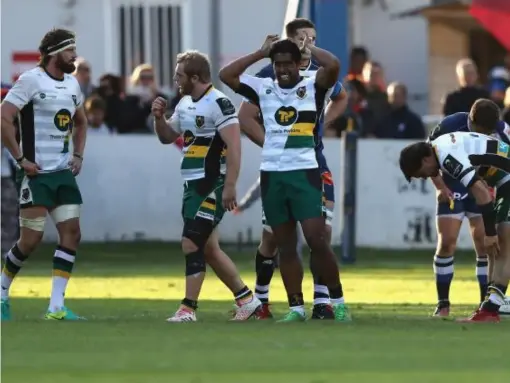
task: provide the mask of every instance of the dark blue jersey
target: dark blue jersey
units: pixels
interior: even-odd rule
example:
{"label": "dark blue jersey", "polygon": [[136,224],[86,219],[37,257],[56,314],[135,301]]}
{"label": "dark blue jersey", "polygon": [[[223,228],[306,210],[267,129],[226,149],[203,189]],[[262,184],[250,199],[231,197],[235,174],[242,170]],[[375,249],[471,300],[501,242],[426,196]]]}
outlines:
{"label": "dark blue jersey", "polygon": [[[319,118],[317,141],[316,144],[315,149],[317,153],[317,159],[320,169],[329,170],[323,152],[324,147],[322,139],[323,135],[324,123],[324,112],[323,110]],[[255,76],[262,78],[271,78],[275,80],[275,76],[274,69],[272,64],[268,64],[261,69]],[[304,77],[311,77],[320,67],[317,63],[311,60],[309,66],[304,69],[300,69],[300,75]],[[330,95],[330,99],[335,99],[342,91],[343,87],[341,83],[337,81]]]}

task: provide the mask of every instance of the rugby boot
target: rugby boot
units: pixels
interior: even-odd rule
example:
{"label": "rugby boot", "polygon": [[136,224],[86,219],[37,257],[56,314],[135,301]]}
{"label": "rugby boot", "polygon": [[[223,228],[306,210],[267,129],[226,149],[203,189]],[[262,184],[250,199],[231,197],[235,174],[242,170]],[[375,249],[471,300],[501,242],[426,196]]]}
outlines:
{"label": "rugby boot", "polygon": [[291,310],[280,320],[278,320],[279,323],[296,322],[302,322],[306,320],[306,315],[307,314],[298,312],[298,311]]}
{"label": "rugby boot", "polygon": [[68,321],[85,320],[85,318],[80,316],[79,316],[69,309],[67,307],[63,306],[60,310],[52,311],[48,310],[44,317],[44,319],[51,320],[64,320]]}
{"label": "rugby boot", "polygon": [[500,306],[499,310],[499,314],[501,315],[510,316],[510,297],[507,296],[505,299],[504,304]]}
{"label": "rugby boot", "polygon": [[168,318],[166,321],[171,323],[186,322],[195,322],[197,321],[195,311],[185,306],[181,306],[173,316]]}
{"label": "rugby boot", "polygon": [[466,323],[496,323],[500,322],[500,317],[498,312],[494,312],[486,310],[482,308],[478,308],[469,318],[464,318],[457,320],[457,322]]}
{"label": "rugby boot", "polygon": [[317,304],[313,306],[313,307],[311,319],[317,319],[321,320],[328,319],[335,319],[335,315],[332,306],[327,304]]}
{"label": "rugby boot", "polygon": [[269,305],[268,303],[263,303],[261,308],[256,314],[256,318],[259,320],[272,319],[273,317],[273,315],[270,310]]}
{"label": "rugby boot", "polygon": [[2,298],[1,301],[1,321],[7,321],[11,320],[11,314],[10,307],[10,303],[8,298]]}
{"label": "rugby boot", "polygon": [[333,305],[333,309],[334,317],[335,321],[340,322],[350,322],[352,321],[352,317],[348,308],[346,304],[342,303],[338,304]]}
{"label": "rugby boot", "polygon": [[439,301],[432,315],[433,317],[444,318],[448,317],[450,313],[450,302],[448,301]]}
{"label": "rugby boot", "polygon": [[235,321],[244,321],[249,319],[254,316],[257,317],[257,312],[261,310],[262,306],[261,301],[257,297],[253,295],[250,301],[236,304],[237,308],[235,310],[235,316],[230,320]]}

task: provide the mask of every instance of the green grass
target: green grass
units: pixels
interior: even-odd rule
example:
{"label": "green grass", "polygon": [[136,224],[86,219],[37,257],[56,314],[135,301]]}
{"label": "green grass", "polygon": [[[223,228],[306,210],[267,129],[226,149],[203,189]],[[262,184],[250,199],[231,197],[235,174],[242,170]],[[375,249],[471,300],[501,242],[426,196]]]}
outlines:
{"label": "green grass", "polygon": [[[496,325],[463,325],[450,321],[432,320],[428,316],[436,303],[430,252],[389,252],[360,250],[357,265],[343,267],[344,291],[356,320],[350,325],[325,322],[311,322],[282,325],[272,321],[228,322],[228,313],[233,303],[231,293],[210,273],[204,286],[199,313],[200,323],[169,324],[164,321],[177,307],[183,291],[183,262],[178,247],[156,243],[83,245],[78,257],[78,263],[69,287],[66,302],[76,312],[89,318],[88,322],[47,322],[40,319],[47,306],[50,289],[51,247],[44,247],[32,258],[13,285],[11,303],[15,320],[2,325],[2,382],[56,382],[154,383],[165,382],[193,383],[268,382],[316,383],[329,382],[471,382],[488,381],[496,383],[508,381],[507,351],[510,340],[510,320]],[[466,315],[473,309],[478,298],[478,289],[474,275],[474,254],[458,254],[452,294],[454,316]],[[251,252],[232,252],[247,284],[253,287],[254,279]],[[286,311],[285,293],[277,271],[270,294],[278,317]],[[309,307],[312,287],[311,279],[307,274],[304,286],[305,297]]]}

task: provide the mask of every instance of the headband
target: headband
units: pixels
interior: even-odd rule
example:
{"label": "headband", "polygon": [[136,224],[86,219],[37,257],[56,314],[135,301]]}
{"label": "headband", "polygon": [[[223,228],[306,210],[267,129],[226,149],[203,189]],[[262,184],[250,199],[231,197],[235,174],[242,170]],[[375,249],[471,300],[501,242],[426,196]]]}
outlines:
{"label": "headband", "polygon": [[70,38],[62,41],[59,43],[55,45],[51,46],[46,49],[47,54],[51,56],[55,55],[61,52],[70,48],[75,48],[76,46],[76,42],[74,38]]}

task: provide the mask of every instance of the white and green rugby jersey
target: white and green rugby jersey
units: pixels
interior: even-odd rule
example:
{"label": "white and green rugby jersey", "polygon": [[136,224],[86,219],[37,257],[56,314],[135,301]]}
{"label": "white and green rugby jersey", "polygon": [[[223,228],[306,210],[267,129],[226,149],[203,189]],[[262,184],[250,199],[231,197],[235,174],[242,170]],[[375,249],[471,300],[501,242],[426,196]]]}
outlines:
{"label": "white and green rugby jersey", "polygon": [[261,78],[243,74],[240,79],[241,85],[237,92],[259,106],[265,129],[265,140],[262,152],[262,159],[260,169],[264,171],[285,171],[318,168],[315,149],[319,123],[328,91],[316,85],[315,76],[304,78],[291,89],[280,88],[277,82],[269,78]]}
{"label": "white and green rugby jersey", "polygon": [[236,111],[230,99],[212,86],[197,100],[193,100],[191,96],[184,96],[177,105],[170,121],[170,125],[175,131],[183,134],[184,142],[181,166],[181,172],[183,179],[187,181],[218,176],[226,173],[226,165],[225,161],[226,151],[226,146],[219,133],[221,129],[238,122]]}
{"label": "white and green rugby jersey", "polygon": [[23,73],[5,97],[5,101],[13,104],[20,110],[19,117],[21,132],[20,136],[23,155],[30,161],[34,162],[41,168],[41,172],[51,172],[66,169],[71,158],[69,151],[69,142],[75,111],[82,105],[82,93],[79,85],[74,76],[66,74],[62,80],[53,78],[42,67],[37,67]]}

